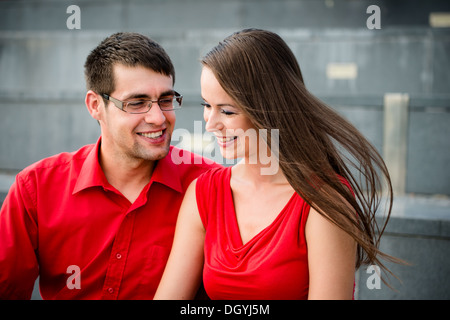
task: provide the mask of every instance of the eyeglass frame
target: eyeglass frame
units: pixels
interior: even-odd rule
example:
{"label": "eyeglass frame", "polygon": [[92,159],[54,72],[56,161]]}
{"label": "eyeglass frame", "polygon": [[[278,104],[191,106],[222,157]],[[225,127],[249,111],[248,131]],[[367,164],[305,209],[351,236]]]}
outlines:
{"label": "eyeglass frame", "polygon": [[[175,91],[172,92],[174,96],[171,100],[179,100],[179,104],[176,108],[175,106],[171,109],[167,110],[163,110],[160,105],[159,103],[161,99],[156,100],[146,99],[139,99],[139,101],[143,101],[150,102],[149,106],[147,111],[143,112],[130,112],[124,109],[127,107],[126,103],[134,102],[132,100],[128,100],[124,101],[117,99],[107,94],[103,93],[100,94],[103,98],[107,100],[112,102],[117,108],[124,112],[131,114],[141,114],[148,113],[152,107],[153,103],[157,103],[161,111],[173,111],[181,108],[183,97],[182,95]],[[119,105],[117,104],[121,104],[121,108]]]}

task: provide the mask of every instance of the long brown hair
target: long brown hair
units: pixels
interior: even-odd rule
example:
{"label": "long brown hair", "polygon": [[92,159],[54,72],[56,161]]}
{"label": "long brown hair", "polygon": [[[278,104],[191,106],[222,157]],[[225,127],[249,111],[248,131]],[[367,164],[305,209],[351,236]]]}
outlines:
{"label": "long brown hair", "polygon": [[[210,68],[223,88],[250,119],[257,129],[279,129],[279,166],[291,185],[299,195],[321,214],[348,233],[358,244],[356,269],[363,264],[375,264],[388,271],[379,258],[398,261],[379,251],[379,241],[388,221],[391,212],[393,200],[393,191],[388,171],[382,158],[377,151],[355,127],[308,91],[305,86],[300,68],[295,56],[281,37],[272,32],[255,29],[245,29],[226,38],[202,58],[202,65]],[[386,219],[381,227],[377,224],[375,213],[381,206],[382,199],[386,199]],[[350,189],[342,180],[348,181]]]}

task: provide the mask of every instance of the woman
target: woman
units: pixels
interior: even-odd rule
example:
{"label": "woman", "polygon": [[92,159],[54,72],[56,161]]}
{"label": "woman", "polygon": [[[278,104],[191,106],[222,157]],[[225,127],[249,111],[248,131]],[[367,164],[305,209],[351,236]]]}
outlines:
{"label": "woman", "polygon": [[[172,251],[155,299],[193,299],[202,277],[205,289],[211,299],[353,299],[355,269],[363,264],[375,264],[384,268],[378,257],[385,256],[378,249],[379,238],[385,226],[380,230],[374,218],[383,184],[386,188],[388,218],[392,207],[392,189],[388,172],[382,159],[375,149],[354,127],[310,93],[305,87],[299,66],[292,52],[278,35],[265,30],[247,29],[229,36],[202,58],[201,90],[204,101],[204,115],[207,130],[215,134],[223,157],[243,159],[234,166],[210,171],[194,181],[187,191],[180,213]],[[279,163],[279,170],[266,174],[261,174],[269,163],[261,161],[266,152]],[[253,135],[247,132],[256,132],[256,143]]]}

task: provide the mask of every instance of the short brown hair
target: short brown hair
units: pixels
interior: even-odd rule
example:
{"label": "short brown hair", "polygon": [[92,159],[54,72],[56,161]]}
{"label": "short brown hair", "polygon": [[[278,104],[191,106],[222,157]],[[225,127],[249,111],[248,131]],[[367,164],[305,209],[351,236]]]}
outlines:
{"label": "short brown hair", "polygon": [[93,49],[87,58],[84,66],[87,89],[99,93],[111,94],[115,88],[113,69],[114,64],[122,64],[126,66],[142,66],[150,69],[156,72],[172,77],[174,84],[175,80],[175,73],[173,65],[169,56],[161,46],[150,38],[138,33],[124,32],[120,32],[112,35],[103,40],[95,49]]}

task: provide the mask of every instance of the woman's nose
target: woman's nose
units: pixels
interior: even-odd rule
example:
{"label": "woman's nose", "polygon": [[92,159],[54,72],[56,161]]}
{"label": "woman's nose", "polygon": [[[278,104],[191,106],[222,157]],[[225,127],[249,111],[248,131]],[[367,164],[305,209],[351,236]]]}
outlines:
{"label": "woman's nose", "polygon": [[205,129],[209,132],[219,131],[219,130],[223,129],[223,124],[220,120],[220,115],[218,111],[211,107],[207,108],[205,106],[204,115],[204,119],[206,123]]}

